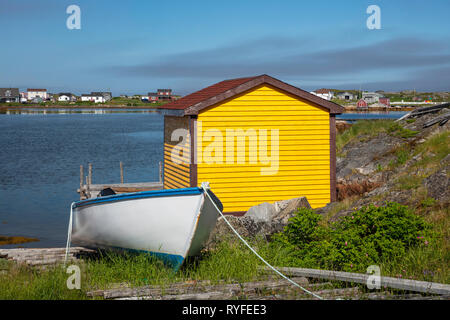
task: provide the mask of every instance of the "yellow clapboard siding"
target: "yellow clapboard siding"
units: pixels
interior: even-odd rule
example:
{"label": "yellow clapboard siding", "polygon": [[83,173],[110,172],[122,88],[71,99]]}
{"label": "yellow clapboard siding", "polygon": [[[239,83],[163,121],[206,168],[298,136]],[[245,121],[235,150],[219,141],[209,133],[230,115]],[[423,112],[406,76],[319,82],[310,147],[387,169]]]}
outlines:
{"label": "yellow clapboard siding", "polygon": [[185,168],[189,168],[190,160],[190,158],[181,158],[171,155],[164,154],[164,160],[177,165],[185,167]]}
{"label": "yellow clapboard siding", "polygon": [[[278,150],[300,151],[305,150],[325,150],[329,149],[329,140],[320,140],[313,143],[304,143],[300,140],[288,139],[281,139],[278,143],[274,141],[274,145],[278,146]],[[246,151],[257,151],[259,150],[264,151],[266,148],[269,152],[271,149],[272,141],[267,141],[267,146],[265,147],[258,144],[258,142],[253,143],[252,139],[245,139],[245,144],[242,142],[240,137],[238,141],[230,139],[223,139],[223,145],[220,149],[226,150],[227,148],[232,149],[236,151],[239,148],[245,148]],[[208,145],[208,142],[203,142],[198,146],[197,150],[201,150],[201,148]],[[299,146],[301,146],[301,150],[299,150]]]}
{"label": "yellow clapboard siding", "polygon": [[219,155],[204,155],[201,160],[202,165],[222,165],[227,164],[234,163],[238,165],[249,162],[251,164],[250,160],[254,159],[258,159],[259,165],[261,167],[265,167],[270,166],[276,163],[280,163],[282,164],[286,161],[297,160],[301,157],[311,155],[309,156],[317,158],[321,156],[321,159],[325,159],[329,158],[329,150],[297,150],[295,155],[281,154],[281,152],[279,156],[279,160],[270,161],[270,155],[268,160],[261,161],[261,158],[250,158],[248,155],[244,157],[239,155],[238,157],[235,153],[234,158],[229,157],[225,157],[225,152],[221,158]]}
{"label": "yellow clapboard siding", "polygon": [[[288,140],[295,140],[301,142],[301,144],[321,144],[329,142],[329,136],[325,134],[317,134],[314,132],[311,134],[309,134],[305,131],[300,132],[296,135],[290,132],[284,131],[282,132],[283,140],[279,142],[282,143]],[[236,145],[238,142],[238,138],[246,137],[246,143],[248,143],[248,135],[242,134],[239,132],[234,131],[232,135],[230,134],[226,134],[222,137],[224,141],[233,142],[233,140]],[[269,131],[267,135],[261,134],[263,138],[266,137],[268,143],[272,141],[271,136]],[[259,140],[260,136],[257,131],[256,136]],[[321,139],[323,141],[317,141]]]}
{"label": "yellow clapboard siding", "polygon": [[310,188],[317,185],[327,185],[329,188],[329,179],[327,180],[326,174],[322,179],[318,180],[314,180],[314,177],[310,177],[312,178],[299,181],[291,181],[293,180],[283,181],[275,180],[270,182],[270,185],[264,184],[260,182],[256,181],[244,181],[241,179],[237,180],[217,181],[216,179],[209,182],[211,186],[214,190],[224,188],[236,191],[240,191],[244,188],[251,188],[251,190],[258,189],[263,189],[272,190],[274,186],[279,187],[283,189],[288,188],[292,188],[303,187],[306,185]]}
{"label": "yellow clapboard siding", "polygon": [[[198,167],[202,173],[208,174],[215,173],[226,173],[249,172],[247,173],[255,172],[259,174],[262,167],[260,166],[252,166],[248,165],[246,166],[238,165],[232,166],[234,165],[220,166],[209,166],[203,165]],[[279,165],[278,170],[280,173],[287,172],[303,172],[307,173],[312,171],[317,172],[328,172],[330,169],[324,169],[324,165],[315,164],[317,165],[293,165],[291,166]],[[270,167],[266,166],[262,168]]]}
{"label": "yellow clapboard siding", "polygon": [[239,117],[227,120],[222,119],[210,120],[202,120],[202,127],[210,127],[221,128],[226,124],[227,127],[232,126],[237,126],[243,128],[249,127],[257,129],[260,129],[260,125],[272,126],[270,127],[275,130],[278,126],[285,125],[295,125],[299,126],[308,125],[318,126],[319,129],[328,128],[329,124],[328,120],[280,120],[270,119],[266,117],[260,119],[252,119],[244,120]]}
{"label": "yellow clapboard siding", "polygon": [[[183,149],[175,148],[169,149],[171,148],[164,148],[164,152],[169,155],[173,155],[172,154],[178,157],[187,158],[191,157],[190,156],[190,151]],[[180,154],[181,152],[181,156]]]}
{"label": "yellow clapboard siding", "polygon": [[[258,200],[252,201],[228,202],[221,201],[224,206],[224,212],[247,211],[250,207],[266,202],[272,203],[286,199],[281,198],[267,199],[263,198]],[[307,197],[309,204],[310,202],[311,207],[316,208],[324,206],[330,202],[330,198],[325,196],[317,196],[313,197],[313,195],[301,194],[296,197],[300,197],[304,196]]]}
{"label": "yellow clapboard siding", "polygon": [[[260,130],[264,129],[268,130],[267,136],[270,137],[271,130],[278,130],[280,133],[290,131],[296,131],[300,134],[310,132],[311,135],[316,134],[326,134],[329,130],[329,125],[322,125],[318,126],[314,125],[284,125],[282,124],[275,126],[269,123],[259,123],[257,129]],[[254,124],[250,125],[248,123],[244,126],[240,125],[235,125],[232,123],[227,123],[226,128],[233,129],[233,130],[238,129],[248,130],[249,129],[255,129]],[[217,129],[217,126],[207,125],[203,125],[201,129]],[[225,136],[226,132],[226,129],[224,129],[220,132]]]}
{"label": "yellow clapboard siding", "polygon": [[313,172],[306,170],[291,170],[282,168],[282,172],[279,167],[278,170],[275,174],[265,175],[261,175],[261,169],[258,171],[243,170],[243,171],[217,172],[209,171],[211,172],[205,172],[203,168],[198,168],[198,179],[203,179],[203,181],[208,181],[207,179],[214,180],[212,179],[223,177],[229,178],[236,177],[246,178],[247,177],[256,177],[261,176],[263,181],[269,181],[272,179],[277,179],[277,177],[287,175],[293,177],[301,177],[319,175],[329,175],[330,171],[329,169],[325,168],[321,170],[317,169]]}
{"label": "yellow clapboard siding", "polygon": [[169,148],[165,147],[164,149],[168,154],[172,154],[172,153],[178,156],[187,157],[191,156],[190,155],[190,150],[183,149],[179,148]]}
{"label": "yellow clapboard siding", "polygon": [[315,111],[287,111],[283,112],[277,111],[258,111],[258,114],[256,116],[253,111],[252,113],[245,111],[235,112],[237,111],[230,111],[226,112],[217,112],[209,114],[201,119],[202,121],[206,121],[210,120],[213,121],[218,118],[225,121],[230,120],[230,117],[239,117],[243,120],[250,118],[255,119],[261,118],[269,116],[274,116],[278,117],[283,116],[287,116],[291,119],[300,118],[300,117],[304,120],[327,120],[328,116],[327,114],[317,115]]}
{"label": "yellow clapboard siding", "polygon": [[189,172],[188,170],[184,171],[178,170],[174,170],[170,167],[168,166],[171,164],[168,164],[165,168],[165,170],[167,173],[172,175],[173,176],[181,178],[179,179],[189,180]]}
{"label": "yellow clapboard siding", "polygon": [[[224,212],[239,211],[247,211],[249,207],[264,202],[273,202],[306,195],[312,207],[325,206],[330,200],[330,125],[329,114],[326,110],[307,103],[276,89],[265,85],[228,101],[214,106],[205,110],[198,115],[197,128],[197,135],[204,138],[198,140],[197,152],[199,161],[197,168],[197,178],[198,184],[204,181],[209,181],[213,190],[224,204]],[[211,142],[221,141],[214,134],[218,129],[223,138],[222,157],[214,157],[221,148],[214,148]],[[271,130],[278,130],[279,143],[274,145],[277,151],[272,150]],[[267,148],[260,148],[259,130],[266,130],[263,142],[267,142]],[[238,154],[239,142],[245,136],[245,151]],[[256,133],[257,144],[246,135]],[[206,148],[211,152],[211,158],[204,158]],[[233,135],[227,137],[227,129],[234,129]],[[261,161],[266,153],[267,161]],[[278,159],[270,159],[278,153]],[[227,156],[227,141],[230,148]],[[213,138],[205,138],[205,133]],[[263,176],[263,172],[272,174]]]}
{"label": "yellow clapboard siding", "polygon": [[[183,164],[185,163],[180,164],[173,162],[169,157],[168,159],[164,159],[166,160],[165,163],[180,171],[187,172],[189,172],[190,168],[189,164]],[[165,158],[167,158],[166,156]]]}
{"label": "yellow clapboard siding", "polygon": [[225,199],[228,197],[234,198],[236,194],[240,194],[241,196],[249,199],[254,198],[272,196],[276,196],[293,195],[293,197],[302,192],[307,192],[321,194],[328,194],[330,188],[329,184],[322,184],[324,185],[304,186],[277,186],[277,188],[257,187],[247,187],[243,186],[239,188],[230,188],[226,187],[222,188],[219,187],[214,189],[214,194],[220,195],[220,199]]}
{"label": "yellow clapboard siding", "polygon": [[165,185],[165,189],[176,189],[181,188],[183,187],[175,184],[170,183],[166,178],[164,183]]}
{"label": "yellow clapboard siding", "polygon": [[[224,213],[242,212],[244,213],[251,207],[259,204],[263,202],[255,202],[251,203],[247,203],[241,206],[225,206],[224,204]],[[330,201],[329,197],[328,199],[324,199],[319,201],[313,201],[309,202],[312,208],[320,208],[326,206]]]}
{"label": "yellow clapboard siding", "polygon": [[172,162],[179,163],[180,165],[183,164],[187,166],[189,165],[190,161],[190,157],[180,157],[175,154],[169,153],[171,152],[164,151],[164,159],[165,159]]}
{"label": "yellow clapboard siding", "polygon": [[284,192],[280,192],[272,194],[258,194],[257,196],[247,195],[244,193],[241,194],[237,193],[233,194],[229,194],[214,193],[218,196],[222,203],[226,204],[229,199],[233,203],[239,204],[241,202],[274,202],[279,201],[285,199],[291,199],[296,197],[305,196],[309,196],[327,198],[329,194],[329,190],[315,190],[313,191]]}
{"label": "yellow clapboard siding", "polygon": [[[308,104],[294,99],[283,99],[277,96],[269,95],[264,96],[255,96],[243,97],[237,98],[228,102],[224,105],[228,106],[241,105],[249,105],[251,106],[257,103],[261,104],[262,103],[267,106],[272,106],[281,105],[285,106],[294,105],[301,107],[309,106]],[[317,107],[314,107],[318,110],[325,112],[327,112]],[[313,106],[308,107],[313,108]]]}
{"label": "yellow clapboard siding", "polygon": [[[270,112],[279,115],[290,112],[311,112],[311,106],[305,104],[301,105],[294,103],[287,104],[279,103],[273,103],[266,105],[261,105],[261,103],[255,103],[250,105],[243,103],[235,103],[233,104],[225,104],[220,107],[220,109],[214,108],[207,111],[209,117],[209,113],[214,114],[219,114],[229,112],[240,112],[245,113],[260,112]],[[320,110],[317,114],[328,114],[326,111]]]}
{"label": "yellow clapboard siding", "polygon": [[[296,155],[293,160],[285,159],[284,157],[280,160],[284,162],[284,164],[288,163],[292,163],[289,161],[301,161],[306,160],[304,161],[323,160],[328,160],[329,162],[329,155]],[[197,165],[200,167],[211,167],[211,165],[219,165],[217,166],[227,165],[225,155],[224,153],[223,163],[219,164],[214,164],[216,163],[210,164],[206,163],[202,158],[202,161]],[[237,161],[234,162],[238,165],[242,165],[237,163]],[[268,165],[267,163],[266,165],[262,165],[263,167]],[[276,161],[271,161],[274,162]]]}
{"label": "yellow clapboard siding", "polygon": [[[287,183],[293,181],[292,174],[288,173],[283,175],[267,176],[256,175],[254,176],[247,176],[245,179],[246,182],[254,182],[261,185],[270,186],[277,182],[285,182]],[[199,184],[205,181],[210,181],[212,189],[217,185],[224,183],[228,183],[230,186],[236,183],[244,181],[241,176],[237,176],[221,175],[220,177],[216,177],[212,178],[207,173],[198,177]],[[303,175],[300,180],[298,176],[295,181],[302,181],[306,184],[312,179],[327,181],[329,180],[329,172],[315,175]]]}
{"label": "yellow clapboard siding", "polygon": [[165,174],[165,179],[172,183],[173,184],[175,184],[181,187],[188,187],[189,185],[190,184],[186,181],[183,181],[174,177],[167,172]]}
{"label": "yellow clapboard siding", "polygon": [[167,163],[166,164],[166,171],[171,174],[177,176],[183,177],[185,179],[189,180],[189,172],[187,171],[182,170],[178,169],[172,167],[171,164]]}
{"label": "yellow clapboard siding", "polygon": [[167,172],[165,172],[168,176],[170,178],[175,181],[177,181],[181,183],[185,183],[190,181],[189,178],[182,175],[178,174],[177,173],[173,171],[167,170]]}

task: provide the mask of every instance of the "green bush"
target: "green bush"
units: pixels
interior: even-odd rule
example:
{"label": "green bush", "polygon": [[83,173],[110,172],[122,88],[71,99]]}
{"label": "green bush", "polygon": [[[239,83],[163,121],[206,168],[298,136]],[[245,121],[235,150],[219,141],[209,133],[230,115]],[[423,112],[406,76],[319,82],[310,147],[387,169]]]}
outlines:
{"label": "green bush", "polygon": [[323,218],[310,209],[300,209],[283,231],[274,236],[274,244],[286,246],[292,251],[291,262],[300,267],[315,268],[349,271],[365,272],[367,267],[372,264],[377,264],[388,259],[397,258],[405,254],[408,248],[420,245],[432,237],[431,225],[427,224],[421,217],[411,213],[408,207],[395,203],[388,203],[379,207],[372,205],[362,208],[336,222],[332,223],[328,226],[324,226],[318,222]]}

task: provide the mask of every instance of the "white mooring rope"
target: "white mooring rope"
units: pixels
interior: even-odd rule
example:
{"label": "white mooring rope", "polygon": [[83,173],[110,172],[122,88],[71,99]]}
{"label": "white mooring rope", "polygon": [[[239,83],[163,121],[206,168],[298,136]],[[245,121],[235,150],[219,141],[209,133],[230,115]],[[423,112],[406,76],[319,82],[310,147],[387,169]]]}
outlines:
{"label": "white mooring rope", "polygon": [[209,190],[209,187],[206,183],[205,186],[202,182],[202,188],[205,189],[205,192],[213,204],[216,209],[224,220],[232,230],[245,245],[262,261],[270,268],[276,273],[285,279],[305,292],[319,299],[323,300],[324,299],[320,296],[304,288],[297,283],[286,276],[276,269],[271,265],[254,250],[241,236],[229,222],[225,217],[221,211],[217,206],[207,191],[208,188]]}
{"label": "white mooring rope", "polygon": [[72,230],[73,218],[73,207],[74,203],[72,203],[71,206],[70,210],[70,214],[68,230],[68,234],[67,239],[65,256],[64,265],[65,266],[67,261],[70,249],[71,243]]}

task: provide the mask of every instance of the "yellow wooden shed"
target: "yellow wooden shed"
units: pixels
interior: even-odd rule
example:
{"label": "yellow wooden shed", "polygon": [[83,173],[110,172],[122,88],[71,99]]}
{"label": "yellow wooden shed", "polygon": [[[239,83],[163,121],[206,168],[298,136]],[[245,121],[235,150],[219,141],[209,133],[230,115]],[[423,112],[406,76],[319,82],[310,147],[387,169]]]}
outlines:
{"label": "yellow wooden shed", "polygon": [[267,75],[253,77],[225,80],[159,107],[164,115],[164,150],[163,181],[165,189],[192,187],[200,186],[201,182],[208,181],[212,189],[224,204],[224,213],[241,214],[247,211],[250,207],[263,202],[273,202],[305,195],[313,208],[322,207],[336,199],[336,156],[335,142],[336,136],[335,115],[343,112],[343,107]]}

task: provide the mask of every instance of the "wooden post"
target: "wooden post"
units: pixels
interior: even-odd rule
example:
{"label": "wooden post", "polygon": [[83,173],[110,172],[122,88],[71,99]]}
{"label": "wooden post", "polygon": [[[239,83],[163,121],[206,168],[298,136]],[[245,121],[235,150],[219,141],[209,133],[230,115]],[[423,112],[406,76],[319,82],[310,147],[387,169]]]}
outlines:
{"label": "wooden post", "polygon": [[123,164],[121,160],[120,162],[120,174],[121,184],[125,183],[124,182],[123,166]]}
{"label": "wooden post", "polygon": [[89,169],[88,167],[89,171],[88,173],[89,181],[89,185],[93,184],[92,183],[92,165],[93,164],[89,163]]}
{"label": "wooden post", "polygon": [[86,176],[86,198],[90,198],[90,183],[89,176]]}
{"label": "wooden post", "polygon": [[80,191],[83,186],[83,184],[84,170],[83,165],[80,165]]}
{"label": "wooden post", "polygon": [[163,180],[162,173],[162,163],[160,160],[159,165],[159,181],[161,184]]}

